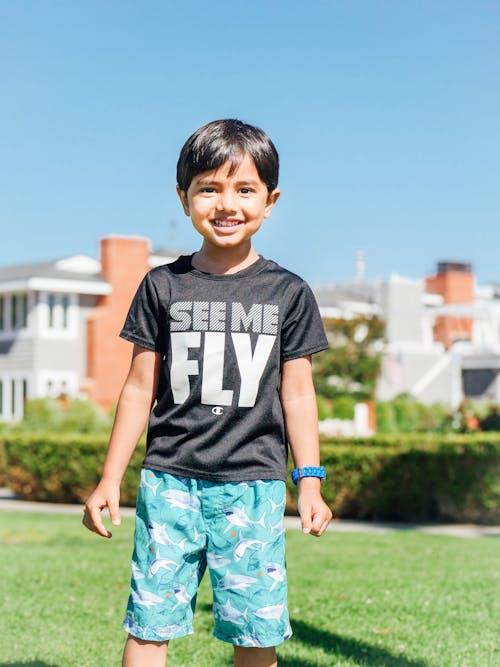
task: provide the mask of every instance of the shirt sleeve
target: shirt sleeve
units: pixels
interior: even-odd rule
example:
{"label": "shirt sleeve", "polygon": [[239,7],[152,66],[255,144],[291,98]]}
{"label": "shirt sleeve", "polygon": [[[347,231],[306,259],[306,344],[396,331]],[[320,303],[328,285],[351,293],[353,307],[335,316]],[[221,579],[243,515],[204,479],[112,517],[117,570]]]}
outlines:
{"label": "shirt sleeve", "polygon": [[282,330],[281,360],[285,361],[316,353],[329,347],[318,306],[312,290],[305,282],[301,282],[291,299],[284,320]]}
{"label": "shirt sleeve", "polygon": [[148,273],[141,282],[133,299],[123,327],[119,336],[142,347],[162,353],[166,351],[165,339],[166,341],[164,309],[161,303],[150,272]]}

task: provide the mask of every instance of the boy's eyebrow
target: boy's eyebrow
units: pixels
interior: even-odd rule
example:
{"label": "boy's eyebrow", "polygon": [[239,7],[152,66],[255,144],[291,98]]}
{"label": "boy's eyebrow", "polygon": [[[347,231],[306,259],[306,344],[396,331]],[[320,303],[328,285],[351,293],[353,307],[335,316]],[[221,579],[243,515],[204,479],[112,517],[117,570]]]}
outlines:
{"label": "boy's eyebrow", "polygon": [[211,178],[206,178],[200,177],[202,178],[195,179],[196,184],[203,185],[211,185],[219,183],[220,182],[215,179]]}
{"label": "boy's eyebrow", "polygon": [[[202,177],[194,180],[198,185],[202,185],[207,186],[220,184],[224,179],[219,180],[212,178],[204,178]],[[237,181],[235,184],[239,186],[244,185],[251,185],[256,186],[259,184],[257,180],[253,179],[244,179],[246,180]]]}

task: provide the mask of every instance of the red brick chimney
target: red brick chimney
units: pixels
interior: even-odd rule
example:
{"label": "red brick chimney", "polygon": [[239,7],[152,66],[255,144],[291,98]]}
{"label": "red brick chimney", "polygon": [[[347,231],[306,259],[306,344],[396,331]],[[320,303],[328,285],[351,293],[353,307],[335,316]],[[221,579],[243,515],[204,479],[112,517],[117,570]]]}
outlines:
{"label": "red brick chimney", "polygon": [[[474,276],[470,264],[458,262],[439,262],[436,276],[426,278],[426,292],[442,295],[444,304],[460,304],[464,305],[473,303],[474,297]],[[434,339],[444,345],[447,350],[456,340],[471,340],[472,334],[473,321],[471,317],[447,316],[437,316],[434,327]]]}
{"label": "red brick chimney", "polygon": [[102,277],[111,285],[111,294],[100,297],[97,305],[87,322],[87,377],[83,384],[82,389],[88,396],[106,410],[118,401],[119,394],[130,364],[131,354],[131,344],[118,337],[132,299],[141,280],[149,269],[150,248],[148,239],[136,237],[109,236],[101,239],[101,255]]}

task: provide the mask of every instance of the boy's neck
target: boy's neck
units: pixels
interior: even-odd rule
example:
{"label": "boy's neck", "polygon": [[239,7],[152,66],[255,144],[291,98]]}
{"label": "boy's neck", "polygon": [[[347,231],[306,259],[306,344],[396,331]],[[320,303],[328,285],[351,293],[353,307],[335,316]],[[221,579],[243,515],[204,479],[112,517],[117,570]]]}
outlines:
{"label": "boy's neck", "polygon": [[252,246],[245,248],[232,248],[228,249],[208,246],[208,244],[203,244],[200,250],[193,255],[192,262],[193,267],[204,272],[222,275],[236,273],[248,267],[258,260],[259,256]]}

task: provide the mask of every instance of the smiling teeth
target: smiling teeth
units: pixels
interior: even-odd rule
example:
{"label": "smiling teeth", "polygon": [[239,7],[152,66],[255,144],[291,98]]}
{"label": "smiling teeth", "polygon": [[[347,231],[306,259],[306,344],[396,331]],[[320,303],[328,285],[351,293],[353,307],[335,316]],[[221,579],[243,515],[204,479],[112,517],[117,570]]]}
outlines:
{"label": "smiling teeth", "polygon": [[218,220],[214,220],[213,222],[214,226],[221,227],[230,227],[239,225],[241,223],[238,221],[234,221]]}

